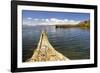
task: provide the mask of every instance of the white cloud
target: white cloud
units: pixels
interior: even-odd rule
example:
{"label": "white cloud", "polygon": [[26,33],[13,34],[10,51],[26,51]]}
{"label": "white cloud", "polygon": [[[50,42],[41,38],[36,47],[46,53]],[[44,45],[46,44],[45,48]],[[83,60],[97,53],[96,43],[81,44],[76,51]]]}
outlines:
{"label": "white cloud", "polygon": [[51,18],[50,21],[53,22],[58,22],[58,19],[54,18]]}
{"label": "white cloud", "polygon": [[29,17],[26,19],[30,20],[33,18]]}
{"label": "white cloud", "polygon": [[69,20],[69,24],[74,25],[79,23],[81,21]]}
{"label": "white cloud", "polygon": [[43,21],[45,21],[45,19],[40,19]]}
{"label": "white cloud", "polygon": [[47,19],[43,19],[46,21],[44,22],[49,22],[51,20]]}
{"label": "white cloud", "polygon": [[68,19],[64,19],[64,22],[68,22]]}
{"label": "white cloud", "polygon": [[48,19],[43,19],[45,18],[39,19],[37,18],[33,19],[29,17],[29,19],[28,17],[26,21],[23,21],[24,24],[29,25],[34,25],[32,26],[37,25],[50,25],[59,24],[63,24],[68,25],[66,24],[74,25],[79,23],[80,21],[73,20],[63,19],[52,18]]}
{"label": "white cloud", "polygon": [[35,17],[34,21],[38,21],[37,17],[36,19]]}
{"label": "white cloud", "polygon": [[60,19],[55,18],[51,18],[50,21],[52,22],[59,23],[63,23],[65,21]]}

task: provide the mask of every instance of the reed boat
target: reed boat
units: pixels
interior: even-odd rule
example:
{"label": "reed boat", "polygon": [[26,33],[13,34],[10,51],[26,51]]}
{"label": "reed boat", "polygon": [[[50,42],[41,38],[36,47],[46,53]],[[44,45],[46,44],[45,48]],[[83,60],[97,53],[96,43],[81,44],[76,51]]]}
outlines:
{"label": "reed boat", "polygon": [[46,32],[42,31],[40,37],[37,47],[34,51],[32,57],[26,61],[31,62],[35,62],[48,61],[64,61],[69,60],[69,59],[59,52],[55,50],[51,44],[50,43],[47,36]]}

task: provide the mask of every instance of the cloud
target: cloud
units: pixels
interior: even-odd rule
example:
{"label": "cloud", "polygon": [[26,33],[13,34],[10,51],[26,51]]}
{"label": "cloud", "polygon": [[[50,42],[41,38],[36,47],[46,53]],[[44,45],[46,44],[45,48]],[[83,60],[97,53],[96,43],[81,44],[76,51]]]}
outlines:
{"label": "cloud", "polygon": [[36,18],[32,20],[37,21],[40,20]]}
{"label": "cloud", "polygon": [[44,19],[45,22],[50,22],[50,20],[48,19]]}
{"label": "cloud", "polygon": [[74,25],[79,23],[81,21],[69,20],[68,19],[67,24]]}
{"label": "cloud", "polygon": [[33,18],[29,17],[26,19],[30,20]]}
{"label": "cloud", "polygon": [[63,19],[51,18],[47,19],[46,17],[46,19],[44,18],[40,19],[36,18],[33,19],[29,17],[29,18],[26,19],[28,20],[24,20],[23,23],[23,24],[35,26],[33,25],[50,25],[59,24],[63,24],[68,25],[66,24],[74,25],[79,23],[81,21],[71,20],[67,19]]}
{"label": "cloud", "polygon": [[65,21],[62,19],[52,18],[51,17],[50,22],[59,23],[63,23]]}
{"label": "cloud", "polygon": [[68,22],[68,19],[64,19],[64,22]]}
{"label": "cloud", "polygon": [[52,22],[58,22],[59,20],[60,19],[52,18],[49,20]]}

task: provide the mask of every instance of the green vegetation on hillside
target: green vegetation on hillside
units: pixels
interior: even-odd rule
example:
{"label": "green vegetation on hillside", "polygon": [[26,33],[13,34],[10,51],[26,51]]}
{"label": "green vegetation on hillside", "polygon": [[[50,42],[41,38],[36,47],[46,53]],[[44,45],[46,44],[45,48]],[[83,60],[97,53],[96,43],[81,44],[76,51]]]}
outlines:
{"label": "green vegetation on hillside", "polygon": [[81,22],[77,25],[80,27],[90,28],[90,21],[89,20],[87,21]]}

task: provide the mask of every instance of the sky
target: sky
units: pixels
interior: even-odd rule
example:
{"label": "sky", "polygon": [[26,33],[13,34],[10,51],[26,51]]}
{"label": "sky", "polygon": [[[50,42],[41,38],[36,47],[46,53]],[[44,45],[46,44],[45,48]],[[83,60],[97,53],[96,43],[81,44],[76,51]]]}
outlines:
{"label": "sky", "polygon": [[65,25],[69,24],[74,25],[79,23],[80,22],[84,21],[85,20],[89,20],[90,18],[90,14],[88,13],[78,13],[72,12],[74,13],[70,12],[60,12],[46,11],[38,11],[28,10],[24,10],[23,9],[22,14],[23,25],[27,25],[31,26],[38,25],[50,25],[61,24],[65,24]]}

